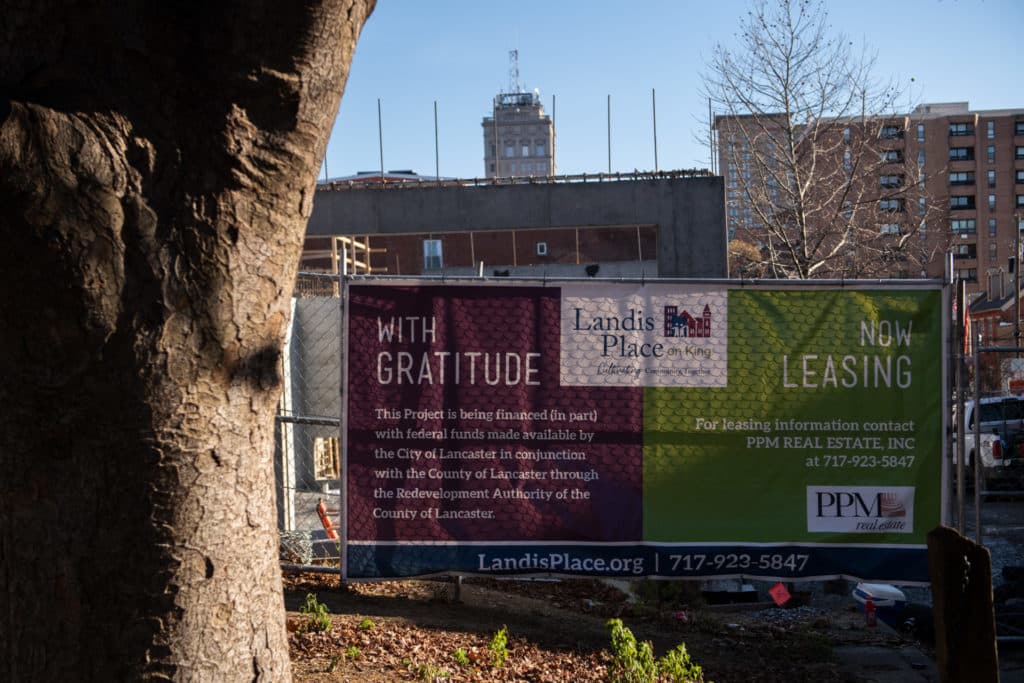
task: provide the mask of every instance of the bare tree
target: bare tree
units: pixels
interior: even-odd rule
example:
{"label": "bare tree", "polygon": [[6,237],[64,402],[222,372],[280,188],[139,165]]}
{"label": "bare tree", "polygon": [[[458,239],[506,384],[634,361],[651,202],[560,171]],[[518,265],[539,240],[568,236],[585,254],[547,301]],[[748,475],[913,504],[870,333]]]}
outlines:
{"label": "bare tree", "polygon": [[896,275],[916,276],[938,248],[935,239],[921,239],[920,227],[937,209],[925,192],[924,178],[904,136],[910,119],[895,112],[904,91],[895,82],[879,83],[873,77],[874,57],[858,51],[842,35],[830,36],[825,7],[809,0],[758,0],[741,23],[736,50],[717,45],[702,80],[715,112],[716,141],[726,182],[728,221],[734,236],[760,247],[764,268],[770,276],[794,278]]}
{"label": "bare tree", "polygon": [[290,676],[277,548],[272,457],[273,414],[279,391],[279,354],[306,220],[310,215],[316,178],[357,39],[374,0],[311,0],[300,5],[267,1],[78,3],[38,0],[0,6],[0,277],[4,292],[0,321],[0,681],[287,680]]}

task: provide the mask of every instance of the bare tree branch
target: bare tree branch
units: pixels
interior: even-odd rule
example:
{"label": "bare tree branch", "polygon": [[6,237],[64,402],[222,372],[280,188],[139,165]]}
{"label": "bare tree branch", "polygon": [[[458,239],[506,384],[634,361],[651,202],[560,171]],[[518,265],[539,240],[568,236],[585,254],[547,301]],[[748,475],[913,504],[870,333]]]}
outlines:
{"label": "bare tree branch", "polygon": [[729,233],[763,250],[766,274],[783,278],[913,276],[935,255],[919,240],[912,239],[939,210],[926,194],[917,163],[904,153],[903,136],[911,121],[895,108],[904,91],[896,81],[878,82],[874,76],[876,57],[864,47],[858,50],[843,34],[830,34],[825,6],[811,0],[757,0],[740,25],[738,49],[717,45],[704,73],[704,89],[716,112],[716,140],[725,168]]}

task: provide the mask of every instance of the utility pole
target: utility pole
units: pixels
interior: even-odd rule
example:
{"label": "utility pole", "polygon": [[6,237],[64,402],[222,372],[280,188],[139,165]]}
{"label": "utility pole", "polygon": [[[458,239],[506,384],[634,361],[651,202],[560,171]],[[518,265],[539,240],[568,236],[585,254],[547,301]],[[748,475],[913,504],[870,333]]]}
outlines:
{"label": "utility pole", "polygon": [[500,177],[499,145],[498,132],[498,124],[497,119],[498,103],[500,95],[496,95],[493,100],[492,115],[493,140],[494,148],[494,174],[493,176],[495,180]]}
{"label": "utility pole", "polygon": [[611,103],[610,94],[607,95],[607,122],[608,166],[608,173],[611,174]]}
{"label": "utility pole", "polygon": [[656,108],[655,89],[652,88],[652,119],[653,131],[654,153],[654,166],[655,174],[659,172],[657,140],[656,113]]}
{"label": "utility pole", "polygon": [[378,130],[379,144],[380,162],[381,184],[384,185],[385,181],[384,161],[383,152],[382,121],[382,113],[381,100],[379,97],[377,101],[378,115]]}

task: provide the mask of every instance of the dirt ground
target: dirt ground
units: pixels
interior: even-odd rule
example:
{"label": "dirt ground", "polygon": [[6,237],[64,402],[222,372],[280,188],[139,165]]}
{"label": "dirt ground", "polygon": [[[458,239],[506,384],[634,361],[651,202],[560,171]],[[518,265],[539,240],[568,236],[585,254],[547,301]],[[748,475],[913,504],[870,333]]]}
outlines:
{"label": "dirt ground", "polygon": [[[611,659],[607,620],[619,617],[639,640],[651,640],[657,657],[681,643],[703,670],[706,682],[811,682],[879,680],[850,673],[836,651],[869,648],[907,660],[928,660],[929,648],[912,634],[867,627],[851,601],[838,594],[827,609],[810,604],[806,594],[797,593],[785,608],[766,603],[739,605],[707,605],[693,584],[645,583],[633,601],[615,587],[593,580],[529,581],[466,578],[458,590],[451,580],[398,581],[358,584],[341,589],[336,575],[285,573],[285,582],[294,680],[300,682],[343,681],[377,683],[397,681],[605,681]],[[310,592],[330,611],[332,628],[321,633],[308,630],[309,618],[298,612]],[[494,666],[492,647],[495,633],[507,628],[507,659],[502,667]],[[935,680],[924,674],[919,680]]]}

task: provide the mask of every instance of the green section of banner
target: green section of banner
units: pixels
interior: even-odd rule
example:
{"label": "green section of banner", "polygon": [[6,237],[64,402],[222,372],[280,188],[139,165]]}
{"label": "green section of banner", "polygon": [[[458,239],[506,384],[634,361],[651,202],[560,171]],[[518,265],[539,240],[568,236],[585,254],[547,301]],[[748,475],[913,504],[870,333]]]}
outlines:
{"label": "green section of banner", "polygon": [[943,396],[941,290],[855,290],[759,291],[733,289],[728,296],[728,383],[726,388],[645,388],[644,411],[644,540],[652,542],[775,542],[924,544],[927,532],[941,522],[941,473]]}

